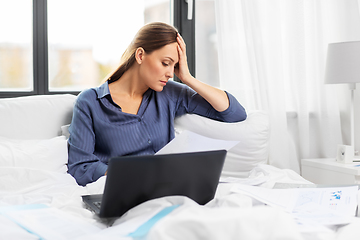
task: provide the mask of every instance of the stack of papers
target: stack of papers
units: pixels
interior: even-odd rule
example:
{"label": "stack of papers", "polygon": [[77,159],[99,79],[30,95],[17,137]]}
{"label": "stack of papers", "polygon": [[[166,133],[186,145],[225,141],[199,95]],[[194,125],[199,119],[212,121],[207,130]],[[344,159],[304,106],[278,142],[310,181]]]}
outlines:
{"label": "stack of papers", "polygon": [[280,189],[270,189],[239,184],[230,189],[232,192],[241,193],[248,195],[270,206],[280,208],[290,213],[302,224],[312,224],[316,223],[322,225],[340,225],[350,223],[352,217],[356,215],[357,204],[358,186],[337,187],[319,188],[302,188]]}

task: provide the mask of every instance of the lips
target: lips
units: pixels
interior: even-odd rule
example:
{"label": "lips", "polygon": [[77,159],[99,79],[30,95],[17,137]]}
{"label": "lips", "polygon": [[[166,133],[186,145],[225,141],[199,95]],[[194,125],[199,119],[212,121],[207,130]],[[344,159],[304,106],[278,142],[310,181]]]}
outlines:
{"label": "lips", "polygon": [[164,81],[160,80],[161,83],[165,86],[167,83],[167,81]]}

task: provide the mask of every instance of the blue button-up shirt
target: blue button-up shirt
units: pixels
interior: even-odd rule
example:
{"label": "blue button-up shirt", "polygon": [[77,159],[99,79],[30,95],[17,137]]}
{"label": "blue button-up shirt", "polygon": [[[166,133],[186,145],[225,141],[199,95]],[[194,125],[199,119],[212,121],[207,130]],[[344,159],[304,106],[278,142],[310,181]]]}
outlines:
{"label": "blue button-up shirt", "polygon": [[169,81],[160,93],[150,89],[144,93],[137,115],[122,112],[121,108],[112,100],[107,82],[96,88],[85,90],[78,96],[74,108],[72,121],[69,130],[70,136],[68,140],[69,145],[68,152],[68,171],[81,186],[96,180],[105,174],[109,158],[117,156],[154,154],[174,138],[174,117],[189,113],[194,113],[224,122],[238,122],[246,119],[246,113],[244,109],[232,95],[227,93],[230,105],[228,109],[222,112],[217,111],[204,99],[185,84]]}

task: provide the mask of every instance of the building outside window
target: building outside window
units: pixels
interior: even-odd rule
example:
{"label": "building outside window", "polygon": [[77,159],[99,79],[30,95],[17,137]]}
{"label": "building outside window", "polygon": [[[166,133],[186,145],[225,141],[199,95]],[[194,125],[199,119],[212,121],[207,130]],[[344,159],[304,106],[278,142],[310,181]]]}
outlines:
{"label": "building outside window", "polygon": [[152,1],[134,0],[130,1],[108,0],[64,0],[60,1],[56,0],[48,0],[48,39],[49,87],[50,91],[80,91],[86,88],[93,87],[99,85],[110,72],[118,67],[122,53],[123,53],[140,27],[149,22],[156,21],[171,23],[170,15],[171,7],[171,0]]}
{"label": "building outside window", "polygon": [[33,57],[32,48],[32,1],[26,0],[11,0],[13,1],[0,0],[0,91],[32,91],[33,81],[33,66],[32,61]]}

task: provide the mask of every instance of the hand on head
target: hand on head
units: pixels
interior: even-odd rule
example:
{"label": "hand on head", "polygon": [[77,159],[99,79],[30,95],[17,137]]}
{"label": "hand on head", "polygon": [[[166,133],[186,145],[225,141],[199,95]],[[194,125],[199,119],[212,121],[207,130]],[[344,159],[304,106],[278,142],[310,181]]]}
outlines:
{"label": "hand on head", "polygon": [[177,37],[178,47],[179,61],[177,65],[174,70],[175,74],[179,79],[185,83],[189,77],[191,77],[188,66],[186,52],[186,46],[185,42],[179,33]]}

